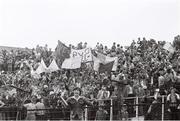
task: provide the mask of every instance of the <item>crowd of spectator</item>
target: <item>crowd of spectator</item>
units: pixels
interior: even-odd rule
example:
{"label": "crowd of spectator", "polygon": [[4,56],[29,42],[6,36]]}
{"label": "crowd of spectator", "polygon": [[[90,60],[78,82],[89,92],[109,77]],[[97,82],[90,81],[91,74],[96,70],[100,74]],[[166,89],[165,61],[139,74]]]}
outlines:
{"label": "crowd of spectator", "polygon": [[[117,79],[124,82],[123,97],[143,97],[153,95],[156,89],[158,88],[161,95],[167,95],[170,93],[170,89],[173,87],[180,91],[180,48],[176,47],[173,53],[163,48],[166,43],[165,41],[158,41],[158,42],[153,39],[148,40],[145,38],[138,38],[138,41],[133,41],[129,47],[124,47],[118,43],[114,42],[111,48],[109,48],[99,43],[93,49],[94,52],[98,52],[111,57],[118,57],[118,66],[117,71],[109,73],[100,73],[93,70],[92,63],[87,64],[87,63],[82,64],[80,69],[73,70],[69,70],[61,69],[58,71],[50,73],[44,73],[40,74],[39,78],[34,78],[31,74],[31,70],[36,69],[40,63],[41,59],[43,59],[47,67],[54,58],[53,52],[46,44],[44,47],[37,45],[36,49],[30,49],[13,51],[13,50],[9,52],[4,49],[1,53],[1,67],[0,82],[2,90],[7,90],[4,92],[2,91],[0,100],[7,106],[15,105],[17,106],[21,106],[25,105],[28,109],[28,105],[31,108],[33,107],[28,104],[35,102],[35,97],[38,103],[43,102],[45,108],[57,108],[62,107],[60,97],[63,97],[65,100],[69,97],[73,95],[73,89],[77,87],[81,88],[83,97],[84,96],[91,99],[108,99],[112,98],[117,97],[118,93],[118,89],[117,83],[111,80]],[[69,48],[78,49],[82,49],[87,47],[87,43],[80,42],[77,46],[69,45]],[[16,91],[12,92],[15,87]]]}

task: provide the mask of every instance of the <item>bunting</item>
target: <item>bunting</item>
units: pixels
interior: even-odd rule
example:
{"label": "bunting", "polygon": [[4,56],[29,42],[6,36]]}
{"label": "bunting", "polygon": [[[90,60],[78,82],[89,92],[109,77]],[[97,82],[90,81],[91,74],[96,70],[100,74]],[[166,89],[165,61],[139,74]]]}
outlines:
{"label": "bunting", "polygon": [[35,73],[40,74],[44,72],[47,72],[48,69],[47,68],[42,58],[41,61],[41,62],[38,68],[37,68]]}
{"label": "bunting", "polygon": [[48,69],[49,72],[53,72],[59,70],[60,70],[54,58],[53,60],[49,66]]}

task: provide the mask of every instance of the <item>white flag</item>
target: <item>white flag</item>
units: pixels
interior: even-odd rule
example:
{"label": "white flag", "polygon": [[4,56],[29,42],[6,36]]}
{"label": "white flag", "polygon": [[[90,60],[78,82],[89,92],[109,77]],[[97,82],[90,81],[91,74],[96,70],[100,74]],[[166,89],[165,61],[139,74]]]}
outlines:
{"label": "white flag", "polygon": [[48,69],[49,72],[51,72],[59,70],[59,67],[58,67],[56,62],[54,58],[53,60],[49,66]]}
{"label": "white flag", "polygon": [[35,73],[40,74],[44,72],[47,72],[47,68],[42,58],[41,61],[41,62],[38,68],[37,68]]}

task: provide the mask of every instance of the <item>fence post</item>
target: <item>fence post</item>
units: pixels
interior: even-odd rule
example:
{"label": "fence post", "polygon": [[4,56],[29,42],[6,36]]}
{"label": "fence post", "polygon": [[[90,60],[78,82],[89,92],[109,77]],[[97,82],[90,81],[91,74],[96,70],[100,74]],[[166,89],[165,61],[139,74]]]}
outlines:
{"label": "fence post", "polygon": [[164,106],[165,98],[163,94],[162,99],[162,121],[164,121]]}
{"label": "fence post", "polygon": [[136,96],[136,118],[138,118],[138,96]]}
{"label": "fence post", "polygon": [[110,110],[110,121],[114,120],[113,119],[113,99],[109,100],[111,101]]}
{"label": "fence post", "polygon": [[87,104],[85,107],[85,121],[88,121],[88,113]]}

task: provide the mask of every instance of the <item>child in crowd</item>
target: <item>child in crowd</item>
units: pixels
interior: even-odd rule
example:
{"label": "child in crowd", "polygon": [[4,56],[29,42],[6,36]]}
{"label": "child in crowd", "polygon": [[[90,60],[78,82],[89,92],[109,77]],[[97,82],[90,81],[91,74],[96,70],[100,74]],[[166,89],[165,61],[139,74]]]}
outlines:
{"label": "child in crowd", "polygon": [[122,121],[127,121],[128,119],[128,118],[127,105],[125,104],[124,103],[121,110],[122,112]]}
{"label": "child in crowd", "polygon": [[105,105],[101,103],[99,106],[99,110],[96,112],[96,116],[95,120],[98,121],[100,121],[107,120],[107,116],[108,112],[103,108],[104,106]]}

